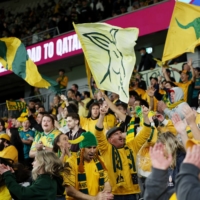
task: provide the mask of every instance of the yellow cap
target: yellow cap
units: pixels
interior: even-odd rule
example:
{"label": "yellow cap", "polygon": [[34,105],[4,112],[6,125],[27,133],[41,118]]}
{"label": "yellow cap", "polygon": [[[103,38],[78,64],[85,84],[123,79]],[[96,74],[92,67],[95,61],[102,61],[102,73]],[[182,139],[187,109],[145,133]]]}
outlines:
{"label": "yellow cap", "polygon": [[3,133],[5,134],[0,134],[0,139],[7,139],[5,140],[10,141],[10,136],[9,138],[8,134],[7,134]]}
{"label": "yellow cap", "polygon": [[200,145],[200,141],[193,139],[189,139],[186,143],[186,148],[192,147],[194,145]]}

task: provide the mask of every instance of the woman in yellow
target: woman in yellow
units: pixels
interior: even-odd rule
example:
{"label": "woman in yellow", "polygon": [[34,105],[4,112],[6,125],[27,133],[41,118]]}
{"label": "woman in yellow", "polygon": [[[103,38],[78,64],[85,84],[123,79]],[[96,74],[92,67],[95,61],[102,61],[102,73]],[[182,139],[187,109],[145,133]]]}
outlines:
{"label": "woman in yellow", "polygon": [[[89,131],[93,133],[95,132],[95,126],[99,117],[100,111],[100,104],[97,102],[96,102],[92,104],[89,109],[89,113],[87,118],[80,117],[80,124],[83,130]],[[115,126],[116,122],[116,117],[114,115],[107,113],[104,119],[104,124],[105,130],[109,130],[111,128]],[[105,100],[104,102],[103,100],[102,104],[106,104]]]}

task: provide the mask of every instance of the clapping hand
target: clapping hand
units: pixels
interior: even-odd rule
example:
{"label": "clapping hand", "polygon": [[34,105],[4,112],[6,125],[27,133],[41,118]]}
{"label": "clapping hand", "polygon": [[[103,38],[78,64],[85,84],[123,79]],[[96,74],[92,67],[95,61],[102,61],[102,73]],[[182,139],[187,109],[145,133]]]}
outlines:
{"label": "clapping hand", "polygon": [[183,163],[187,163],[192,164],[199,168],[200,170],[200,145],[196,145],[192,146],[192,148],[189,148],[188,147],[186,156],[185,158],[183,162]]}
{"label": "clapping hand", "polygon": [[153,146],[155,147],[150,147],[150,154],[152,165],[155,168],[163,170],[169,169],[167,168],[171,165],[172,161],[172,156],[170,155],[168,155],[168,157],[165,156],[164,151],[164,145],[161,143],[157,143]]}
{"label": "clapping hand", "polygon": [[185,121],[181,120],[180,116],[176,113],[174,114],[173,115],[171,119],[173,123],[175,128],[179,134],[184,134],[186,131],[187,123]]}
{"label": "clapping hand", "polygon": [[14,173],[14,169],[13,171],[12,167],[8,166],[3,165],[5,164],[0,164],[0,174],[2,174],[8,171],[12,171],[10,172]]}

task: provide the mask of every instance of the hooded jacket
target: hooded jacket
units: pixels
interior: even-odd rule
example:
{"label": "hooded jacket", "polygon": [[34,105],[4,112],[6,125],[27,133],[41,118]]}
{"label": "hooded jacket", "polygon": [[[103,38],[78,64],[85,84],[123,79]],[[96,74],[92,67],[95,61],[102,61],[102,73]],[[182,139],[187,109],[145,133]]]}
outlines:
{"label": "hooded jacket", "polygon": [[[164,111],[165,115],[166,115],[171,119],[173,114],[175,113],[180,114],[178,115],[182,118],[180,119],[184,119],[184,115],[182,114],[182,110],[183,106],[188,105],[186,102],[183,102],[177,105],[177,106],[170,110],[171,109],[167,108]],[[173,104],[175,104],[179,101],[183,99],[184,95],[183,90],[181,88],[177,87],[174,87],[170,90],[173,90],[175,94],[175,98]]]}

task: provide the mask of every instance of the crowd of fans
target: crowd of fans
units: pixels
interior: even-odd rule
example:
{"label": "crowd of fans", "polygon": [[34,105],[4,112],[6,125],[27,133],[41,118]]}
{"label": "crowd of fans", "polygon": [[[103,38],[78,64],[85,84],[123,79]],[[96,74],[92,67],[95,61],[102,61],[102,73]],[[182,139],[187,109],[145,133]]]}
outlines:
{"label": "crowd of fans", "polygon": [[[35,7],[31,8],[27,6],[26,12],[14,14],[10,12],[6,13],[5,10],[0,8],[0,37],[17,37],[21,39],[31,36],[33,36],[22,41],[27,45],[41,41],[45,39],[48,39],[54,36],[68,31],[73,30],[72,22],[77,23],[82,23],[95,22],[103,20],[107,18],[112,17],[144,7],[158,2],[162,0],[71,0],[65,1],[60,0],[56,4],[54,0],[51,0],[43,5],[39,4]],[[46,33],[39,34],[44,31]],[[59,29],[54,29],[57,27]]]}
{"label": "crowd of fans", "polygon": [[92,93],[85,91],[81,94],[77,84],[73,84],[71,88],[67,88],[68,78],[63,70],[59,70],[59,76],[56,81],[60,84],[61,89],[66,88],[66,95],[55,95],[49,110],[45,110],[41,99],[31,99],[25,109],[21,110],[20,115],[0,119],[0,199],[63,199],[95,199],[136,200],[141,199],[150,200],[161,199],[165,200],[174,199],[195,200],[200,190],[199,174],[200,170],[200,78],[200,68],[193,68],[191,59],[183,65],[181,71],[176,70],[180,75],[180,81],[171,77],[169,68],[162,68],[162,77],[150,77],[150,83],[148,87],[138,71],[133,72],[130,83],[128,104],[119,101],[119,95],[100,91],[93,80],[91,85]]}

